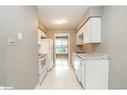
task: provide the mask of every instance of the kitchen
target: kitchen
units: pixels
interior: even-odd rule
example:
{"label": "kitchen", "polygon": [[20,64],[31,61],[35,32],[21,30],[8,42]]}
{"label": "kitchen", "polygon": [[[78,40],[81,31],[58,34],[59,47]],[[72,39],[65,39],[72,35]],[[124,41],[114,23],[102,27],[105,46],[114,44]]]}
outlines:
{"label": "kitchen", "polygon": [[[47,66],[47,69],[43,70],[40,74],[39,79],[40,81],[37,87],[37,88],[44,89],[108,89],[108,73],[109,59],[108,55],[95,53],[86,52],[81,48],[86,44],[97,44],[101,43],[101,11],[100,7],[66,7],[62,6],[64,7],[38,7],[38,15],[40,23],[44,23],[45,27],[41,24],[38,28],[38,39],[39,51],[39,55],[45,55],[39,58],[40,61],[41,59],[45,60],[41,62],[39,61],[39,64],[43,64],[39,67],[44,67],[44,69],[47,63],[51,65],[52,66]],[[78,10],[74,12],[73,13],[75,17],[79,11],[82,12],[82,16],[80,12],[80,19],[78,25],[77,30],[73,30],[70,32],[78,32],[76,33],[75,34],[75,42],[72,47],[72,45],[70,45],[72,40],[71,34],[65,31],[70,29],[67,28],[71,28],[69,26],[65,25],[70,23],[68,22],[63,18],[70,18],[69,17],[69,13],[73,10]],[[85,15],[89,12],[93,12],[92,16],[89,16],[82,25],[79,25],[81,22],[83,18],[83,21],[86,16]],[[69,69],[63,69],[66,68],[73,69],[73,70],[70,74],[66,76],[64,73],[70,73],[68,72],[66,71]],[[63,16],[64,17],[59,19],[55,20],[53,24],[51,23],[52,19],[53,18],[57,18],[61,17]],[[70,51],[73,47],[73,46],[77,47],[75,49]],[[51,58],[47,58],[46,55],[50,55]],[[75,28],[76,26],[70,24],[72,28],[73,27]],[[49,33],[51,32],[55,32],[53,31],[57,31],[53,34]],[[47,19],[51,19],[48,22],[47,24]],[[68,43],[66,39],[66,37],[68,37]],[[45,61],[51,60],[53,61],[47,62]],[[58,74],[56,73],[60,72],[60,75],[56,75]],[[65,12],[64,9],[69,10]],[[46,48],[50,48],[52,50],[50,50]],[[48,47],[45,45],[49,44]],[[50,52],[45,52],[47,51],[52,51]],[[68,15],[64,15],[64,14],[68,14]],[[48,30],[45,28],[46,26]],[[45,66],[43,66],[44,63],[45,65]],[[57,74],[54,76],[52,75]],[[60,31],[63,30],[63,32]],[[62,73],[63,76],[61,76]],[[96,75],[97,77],[94,76]],[[72,79],[70,78],[73,77]],[[50,79],[53,78],[55,79]]]}
{"label": "kitchen", "polygon": [[82,90],[93,89],[126,89],[126,52],[126,30],[126,18],[127,14],[126,13],[127,7],[113,6],[50,6],[17,6],[19,7],[3,6],[5,7],[0,6],[0,31],[4,31],[0,33],[0,51],[2,52],[0,55],[0,86],[8,87],[12,89],[78,89]]}

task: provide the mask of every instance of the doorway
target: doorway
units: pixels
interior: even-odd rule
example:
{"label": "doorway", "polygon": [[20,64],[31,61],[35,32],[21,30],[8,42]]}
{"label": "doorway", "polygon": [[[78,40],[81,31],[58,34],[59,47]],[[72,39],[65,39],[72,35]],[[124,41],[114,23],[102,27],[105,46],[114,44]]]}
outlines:
{"label": "doorway", "polygon": [[70,41],[69,43],[70,39],[69,33],[56,33],[54,37],[55,37],[55,45],[54,43],[55,49],[54,47],[55,55],[55,64],[58,65],[69,65],[70,61]]}

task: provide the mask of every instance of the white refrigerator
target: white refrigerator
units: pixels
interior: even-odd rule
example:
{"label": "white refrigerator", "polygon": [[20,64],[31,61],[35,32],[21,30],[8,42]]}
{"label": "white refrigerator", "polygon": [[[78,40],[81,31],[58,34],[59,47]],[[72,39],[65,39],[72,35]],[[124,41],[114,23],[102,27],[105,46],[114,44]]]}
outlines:
{"label": "white refrigerator", "polygon": [[42,51],[44,54],[47,54],[47,68],[49,72],[53,67],[54,63],[53,65],[53,40],[51,39],[42,39],[41,43]]}

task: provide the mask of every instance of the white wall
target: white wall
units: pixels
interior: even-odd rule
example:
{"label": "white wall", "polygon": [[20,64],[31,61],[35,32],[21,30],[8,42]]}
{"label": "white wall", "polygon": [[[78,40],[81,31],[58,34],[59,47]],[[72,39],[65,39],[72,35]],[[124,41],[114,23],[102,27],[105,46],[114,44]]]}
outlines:
{"label": "white wall", "polygon": [[101,52],[108,53],[110,57],[110,74],[109,87],[112,89],[127,89],[127,7],[104,7],[102,11],[102,43],[97,45],[95,45],[95,51],[97,52]]}
{"label": "white wall", "polygon": [[4,87],[6,79],[5,78],[5,66],[3,58],[4,58],[3,55],[4,57],[3,48],[4,50],[3,45],[3,31],[1,31],[3,28],[3,18],[2,20],[3,16],[3,10],[4,9],[0,8],[0,85],[3,85]]}
{"label": "white wall", "polygon": [[[0,7],[0,14],[2,11],[2,15],[0,15],[0,17],[3,21],[3,23],[0,23],[0,27],[1,26],[4,28],[0,28],[0,30],[3,36],[3,41],[2,46],[5,48],[2,48],[3,54],[2,54],[4,61],[1,65],[5,66],[5,68],[1,74],[0,72],[0,78],[4,73],[6,80],[6,85],[8,86],[12,86],[15,88],[34,88],[36,85],[38,81],[38,57],[37,32],[37,23],[38,25],[36,14],[36,7],[24,7],[26,6],[18,7],[8,7],[4,6],[6,7]],[[15,46],[8,46],[7,41],[8,37],[14,37],[16,38],[16,42]],[[21,32],[23,34],[23,38],[22,40],[18,40],[17,37],[17,32]],[[1,82],[0,85],[2,85]]]}
{"label": "white wall", "polygon": [[83,17],[82,21],[80,22],[77,28],[78,31],[80,27],[85,23],[88,18],[92,16],[92,17],[95,16],[93,17],[97,16],[101,16],[101,10],[102,6],[89,6]]}

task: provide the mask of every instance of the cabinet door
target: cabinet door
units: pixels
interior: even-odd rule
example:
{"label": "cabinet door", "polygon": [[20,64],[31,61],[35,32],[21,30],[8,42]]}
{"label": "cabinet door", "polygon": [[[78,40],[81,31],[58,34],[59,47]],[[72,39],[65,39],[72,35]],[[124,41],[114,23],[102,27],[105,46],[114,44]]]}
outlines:
{"label": "cabinet door", "polygon": [[41,36],[45,38],[46,38],[46,33],[38,28],[38,31]]}
{"label": "cabinet door", "polygon": [[45,32],[42,31],[42,37],[46,38],[47,37]]}
{"label": "cabinet door", "polygon": [[84,60],[82,60],[81,65],[81,83],[84,89],[86,88],[86,61]]}
{"label": "cabinet door", "polygon": [[82,35],[80,31],[78,31],[76,35],[76,45],[83,45],[83,39]]}
{"label": "cabinet door", "polygon": [[72,62],[74,70],[76,69],[76,56],[77,55],[73,54],[73,62]]}
{"label": "cabinet door", "polygon": [[83,27],[84,33],[84,43],[90,43],[91,39],[90,41],[91,37],[91,32],[90,28],[91,20],[89,19],[85,24]]}
{"label": "cabinet door", "polygon": [[78,45],[78,31],[76,34],[76,45]]}
{"label": "cabinet door", "polygon": [[101,18],[90,18],[85,24],[82,28],[83,28],[84,32],[84,38],[83,36],[84,40],[84,43],[97,43],[101,42]]}
{"label": "cabinet door", "polygon": [[80,78],[80,72],[81,74],[80,69],[80,58],[78,57],[76,57],[75,62],[75,71],[77,78],[79,82],[81,81]]}
{"label": "cabinet door", "polygon": [[87,63],[86,72],[86,76],[87,80],[86,78],[86,85],[87,83],[86,89],[108,89],[108,60],[88,60]]}
{"label": "cabinet door", "polygon": [[75,70],[75,59],[73,55],[73,62],[72,62],[74,70]]}
{"label": "cabinet door", "polygon": [[96,43],[101,42],[101,18],[92,18],[90,19],[91,21],[90,27],[91,31],[91,37],[90,41],[93,43]]}
{"label": "cabinet door", "polygon": [[79,33],[80,36],[83,32],[83,28],[82,28],[78,31]]}
{"label": "cabinet door", "polygon": [[38,30],[38,44],[41,44],[41,34]]}

